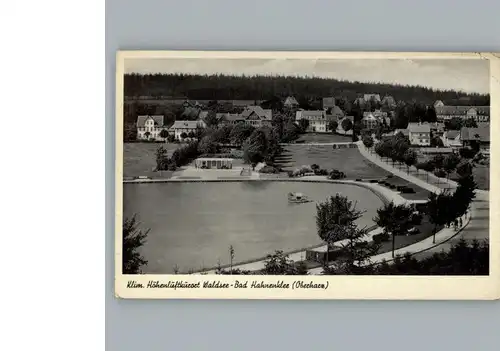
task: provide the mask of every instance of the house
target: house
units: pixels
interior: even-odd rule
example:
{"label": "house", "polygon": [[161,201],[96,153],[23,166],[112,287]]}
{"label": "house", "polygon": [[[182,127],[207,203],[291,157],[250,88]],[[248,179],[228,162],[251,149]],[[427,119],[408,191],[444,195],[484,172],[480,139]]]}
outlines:
{"label": "house", "polygon": [[202,120],[188,121],[190,120],[176,120],[173,125],[169,128],[169,132],[174,134],[175,138],[179,140],[185,139],[187,137],[192,138],[199,128],[205,128],[206,126],[205,122]]}
{"label": "house", "polygon": [[384,105],[388,106],[390,108],[394,108],[396,105],[396,103],[395,99],[391,96],[389,95],[387,95],[382,99],[381,104]]}
{"label": "house", "polygon": [[455,117],[466,119],[472,118],[477,122],[489,122],[490,116],[490,106],[437,106],[435,108],[437,119],[438,121],[442,121],[449,120]]}
{"label": "house", "polygon": [[330,119],[338,121],[344,117],[344,113],[340,107],[335,105],[335,106],[329,108],[325,110]]}
{"label": "house", "polygon": [[442,137],[443,145],[446,147],[460,147],[462,146],[461,135],[461,131],[457,130],[449,130],[445,132],[444,132]]}
{"label": "house", "polygon": [[259,106],[247,106],[241,114],[243,119],[244,117],[245,123],[249,124],[257,128],[264,126],[271,126],[272,118],[272,110],[268,109],[266,110]]}
{"label": "house", "polygon": [[390,119],[387,112],[384,112],[380,110],[376,110],[371,112],[366,112],[366,110],[363,114],[363,118],[361,120],[362,125],[363,123],[364,128],[370,129],[374,129],[380,125],[383,124],[390,125]]}
{"label": "house", "polygon": [[439,137],[443,136],[445,128],[444,125],[444,123],[440,123],[436,122],[434,123],[429,123],[431,131],[431,135],[434,137]]}
{"label": "house", "polygon": [[201,111],[200,111],[198,115],[198,119],[201,120],[206,121],[206,119],[209,113],[209,111],[205,110]]}
{"label": "house", "polygon": [[137,139],[142,140],[161,140],[165,139],[160,136],[161,131],[166,128],[164,128],[164,115],[159,115],[149,116],[143,115],[145,116],[138,116],[136,124],[137,130]]}
{"label": "house", "polygon": [[216,118],[223,124],[232,124],[245,123],[253,126],[257,128],[264,126],[271,126],[272,120],[272,110],[266,110],[259,106],[247,106],[242,113],[217,113]]}
{"label": "house", "polygon": [[296,121],[298,122],[303,119],[309,120],[309,125],[306,131],[311,132],[329,132],[328,125],[329,120],[327,118],[326,111],[320,110],[311,111],[309,110],[300,110],[296,112]]}
{"label": "house", "polygon": [[240,123],[245,123],[245,119],[241,114],[237,113],[216,113],[216,119],[222,124],[228,124],[232,125]]}
{"label": "house", "polygon": [[408,123],[408,134],[411,145],[426,146],[430,146],[430,141],[431,137],[430,133],[431,131],[429,123]]}
{"label": "house", "polygon": [[366,102],[370,101],[379,102],[380,104],[381,100],[380,95],[378,94],[364,94],[363,99]]}
{"label": "house", "polygon": [[409,130],[407,129],[396,129],[392,134],[390,133],[383,134],[385,135],[383,136],[387,135],[394,136],[398,134],[398,133],[402,133],[404,136],[409,138]]}
{"label": "house", "polygon": [[295,108],[299,106],[299,104],[296,99],[292,96],[288,96],[285,100],[283,104],[285,108]]}
{"label": "house", "polygon": [[200,108],[203,106],[197,101],[185,100],[182,105],[185,108]]}
{"label": "house", "polygon": [[333,97],[326,97],[322,99],[322,108],[325,110],[330,109],[336,106],[335,103],[335,98]]}
{"label": "house", "polygon": [[433,108],[441,107],[445,106],[443,102],[440,100],[436,100],[433,106],[435,107]]}
{"label": "house", "polygon": [[489,150],[490,146],[490,130],[489,126],[482,126],[484,127],[472,128],[463,127],[460,132],[460,137],[463,146],[472,146],[476,143],[480,143],[479,144],[480,149],[484,149]]}
{"label": "house", "polygon": [[381,122],[380,121],[378,118],[376,118],[372,112],[365,112],[363,115],[363,119],[362,117],[361,122],[364,128],[372,130],[377,128]]}

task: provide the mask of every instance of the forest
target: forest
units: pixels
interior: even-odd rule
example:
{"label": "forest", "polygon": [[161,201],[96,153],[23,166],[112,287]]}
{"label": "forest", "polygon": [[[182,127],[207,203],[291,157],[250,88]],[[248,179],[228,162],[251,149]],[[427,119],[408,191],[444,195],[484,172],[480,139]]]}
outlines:
{"label": "forest", "polygon": [[482,94],[470,94],[465,92],[436,90],[420,86],[398,85],[375,83],[354,82],[329,78],[309,77],[275,76],[238,76],[216,75],[174,74],[134,74],[124,75],[124,95],[129,98],[147,96],[158,99],[172,97],[179,97],[197,100],[267,100],[275,98],[283,98],[291,94],[298,99],[313,100],[331,96],[342,97],[353,100],[362,95],[373,93],[380,94],[381,98],[387,95],[392,96],[396,101],[415,102],[426,104],[432,104],[437,100],[441,100],[447,105],[485,106],[490,104],[490,96]]}

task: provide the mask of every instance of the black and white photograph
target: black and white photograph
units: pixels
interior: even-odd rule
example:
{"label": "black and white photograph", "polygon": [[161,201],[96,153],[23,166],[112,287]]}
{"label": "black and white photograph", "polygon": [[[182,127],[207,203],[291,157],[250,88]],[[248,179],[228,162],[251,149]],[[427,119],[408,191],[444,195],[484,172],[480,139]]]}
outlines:
{"label": "black and white photograph", "polygon": [[123,96],[120,109],[122,148],[122,215],[122,274],[168,275],[323,276],[331,275],[488,276],[490,264],[490,61],[479,57],[439,58],[430,58],[212,58],[124,57],[123,62]]}

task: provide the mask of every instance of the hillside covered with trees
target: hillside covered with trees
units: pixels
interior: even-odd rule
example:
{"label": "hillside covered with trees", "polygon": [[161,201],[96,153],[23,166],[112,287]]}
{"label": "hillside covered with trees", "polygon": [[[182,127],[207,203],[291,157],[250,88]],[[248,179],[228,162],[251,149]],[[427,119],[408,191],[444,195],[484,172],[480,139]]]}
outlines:
{"label": "hillside covered with trees", "polygon": [[317,99],[330,96],[343,97],[352,100],[363,94],[377,93],[382,97],[389,95],[398,101],[410,102],[415,101],[426,104],[431,104],[440,99],[447,105],[468,105],[485,106],[490,104],[490,95],[470,94],[464,92],[435,90],[420,86],[408,86],[374,83],[353,82],[328,78],[310,77],[275,76],[239,76],[217,75],[167,74],[125,74],[124,79],[124,95],[130,98],[142,96],[159,97],[184,97],[194,100],[267,100],[277,97],[281,98],[291,95],[301,99]]}

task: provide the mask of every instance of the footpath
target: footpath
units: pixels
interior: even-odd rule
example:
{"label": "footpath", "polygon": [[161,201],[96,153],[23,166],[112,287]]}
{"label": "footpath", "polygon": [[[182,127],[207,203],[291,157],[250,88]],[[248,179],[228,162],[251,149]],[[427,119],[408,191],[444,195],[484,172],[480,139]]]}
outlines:
{"label": "footpath", "polygon": [[[468,214],[462,217],[463,225],[455,231],[453,228],[445,228],[436,234],[436,240],[434,244],[432,236],[425,239],[419,242],[395,251],[396,255],[402,255],[409,252],[419,259],[427,257],[437,252],[450,249],[456,243],[462,239],[469,241],[476,239],[481,240],[489,238],[489,191],[483,190],[476,190],[476,198],[472,201]],[[358,142],[358,149],[363,156],[380,167],[406,180],[430,191],[438,193],[443,190],[431,184],[429,184],[414,176],[398,170],[371,153],[361,142]],[[372,263],[377,263],[384,260],[388,261],[392,261],[392,253],[389,252],[371,257]],[[446,179],[440,179],[441,182],[445,182],[454,188],[458,185],[456,182]],[[321,274],[316,270],[311,270],[311,274]]]}

